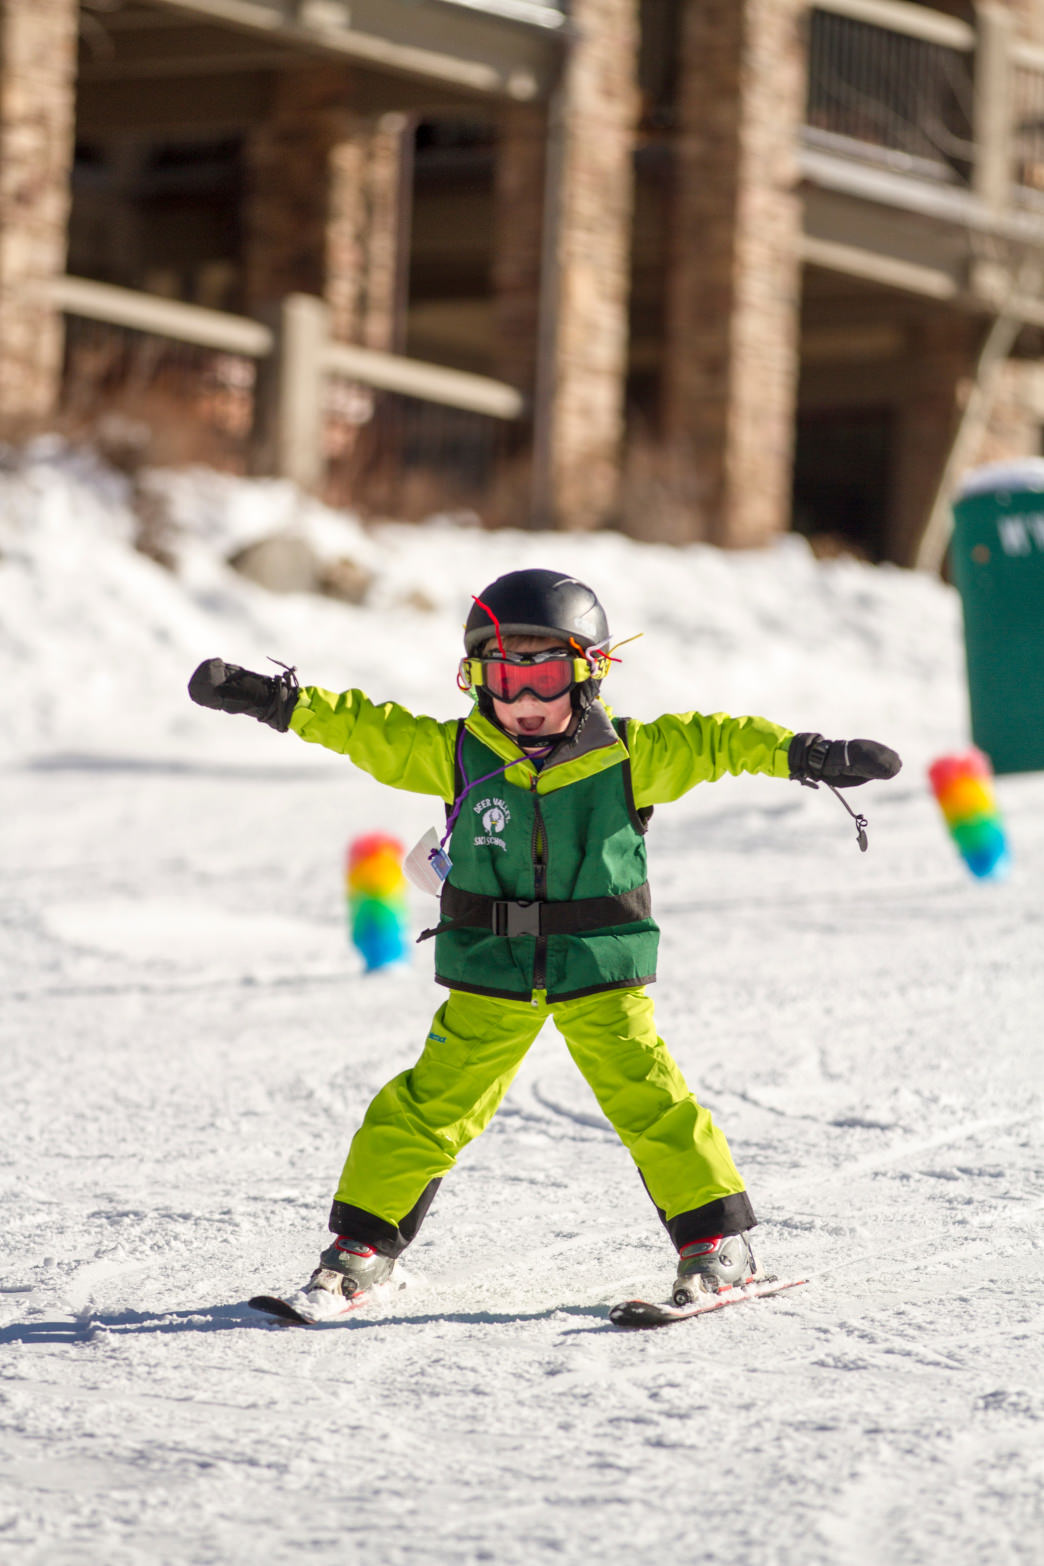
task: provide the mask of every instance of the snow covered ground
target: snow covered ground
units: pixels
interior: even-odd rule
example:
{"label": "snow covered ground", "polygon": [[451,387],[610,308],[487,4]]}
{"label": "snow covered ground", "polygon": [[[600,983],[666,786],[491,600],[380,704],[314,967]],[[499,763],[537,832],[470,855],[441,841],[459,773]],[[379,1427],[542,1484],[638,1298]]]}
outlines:
{"label": "snow covered ground", "polygon": [[[1006,885],[973,883],[953,852],[924,782],[927,761],[967,741],[957,602],[943,585],[891,569],[814,561],[798,540],[748,556],[641,546],[622,538],[491,535],[457,524],[364,531],[275,485],[171,474],[155,479],[176,527],[177,575],[133,552],[124,481],[45,447],[0,475],[2,1082],[0,1089],[0,1560],[54,1566],[258,1566],[362,1559],[380,1566],[699,1561],[709,1566],[1027,1566],[1041,1561],[1044,1424],[1039,1248],[1044,776],[999,780],[1015,865]],[[541,1036],[492,1129],[460,1160],[409,1259],[410,1286],[374,1312],[305,1333],[269,1326],[243,1303],[253,1292],[300,1283],[313,1264],[348,1137],[374,1089],[416,1056],[437,1000],[426,947],[407,970],[364,977],[343,933],[342,851],[355,833],[384,828],[411,842],[434,820],[434,802],[383,790],[328,752],[189,704],[184,682],[203,656],[296,662],[306,682],[365,689],[444,716],[463,709],[452,679],[469,591],[525,562],[575,570],[600,590],[618,638],[642,631],[605,690],[617,711],[644,716],[679,708],[762,712],[793,727],[888,740],[905,755],[900,778],[853,795],[871,820],[867,855],[833,797],[765,779],[725,780],[657,813],[650,841],[655,904],[664,929],[658,1010],[665,1037],[726,1130],[759,1212],[762,1258],[807,1288],[654,1334],[620,1334],[606,1320],[613,1298],[666,1291],[673,1259],[638,1180],[552,1030]],[[228,549],[283,526],[376,573],[367,607],[263,593],[221,563]]]}

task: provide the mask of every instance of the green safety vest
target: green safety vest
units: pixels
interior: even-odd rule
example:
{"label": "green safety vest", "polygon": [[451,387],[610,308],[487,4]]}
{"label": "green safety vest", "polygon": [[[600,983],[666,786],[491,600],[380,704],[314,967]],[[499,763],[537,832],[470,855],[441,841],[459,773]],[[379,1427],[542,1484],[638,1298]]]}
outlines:
{"label": "green safety vest", "polygon": [[614,720],[601,702],[596,703],[576,744],[563,746],[542,770],[520,753],[511,739],[476,710],[463,722],[416,715],[393,702],[374,702],[356,688],[337,693],[305,685],[291,719],[291,727],[303,740],[335,750],[388,786],[438,797],[452,807],[468,779],[477,785],[463,800],[449,846],[454,863],[443,897],[436,944],[437,979],[452,988],[527,1000],[539,988],[553,1000],[647,982],[654,977],[659,933],[650,913],[643,834],[650,807],[677,799],[698,783],[747,772],[788,778],[790,731],[763,718],[689,712],[665,714],[649,722]]}
{"label": "green safety vest", "polygon": [[442,919],[436,931],[436,980],[450,988],[516,999],[529,999],[534,990],[545,990],[549,1000],[564,1000],[609,989],[642,985],[655,978],[659,931],[650,911],[644,836],[649,813],[635,808],[623,721],[617,720],[613,765],[565,779],[571,764],[564,764],[551,789],[540,791],[541,777],[551,783],[553,769],[531,774],[528,787],[511,786],[503,772],[483,783],[475,782],[504,764],[500,758],[462,725],[458,731],[456,796],[467,790],[447,847],[453,866],[442,898]]}

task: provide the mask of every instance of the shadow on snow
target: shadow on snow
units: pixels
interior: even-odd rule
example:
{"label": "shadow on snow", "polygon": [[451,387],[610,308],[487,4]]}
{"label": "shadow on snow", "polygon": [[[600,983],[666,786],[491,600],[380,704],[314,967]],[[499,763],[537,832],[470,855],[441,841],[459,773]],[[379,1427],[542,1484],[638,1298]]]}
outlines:
{"label": "shadow on snow", "polygon": [[[78,1317],[11,1324],[0,1329],[0,1345],[17,1344],[27,1345],[88,1343],[109,1334],[131,1335],[222,1332],[247,1330],[276,1331],[295,1330],[295,1324],[275,1320],[241,1302],[225,1306],[167,1313],[124,1311],[110,1313],[92,1312]],[[307,1331],[357,1331],[446,1324],[494,1326],[543,1321],[562,1316],[590,1320],[595,1330],[600,1326],[608,1327],[607,1305],[586,1306],[556,1306],[533,1312],[455,1311],[404,1316],[378,1315],[311,1324]]]}

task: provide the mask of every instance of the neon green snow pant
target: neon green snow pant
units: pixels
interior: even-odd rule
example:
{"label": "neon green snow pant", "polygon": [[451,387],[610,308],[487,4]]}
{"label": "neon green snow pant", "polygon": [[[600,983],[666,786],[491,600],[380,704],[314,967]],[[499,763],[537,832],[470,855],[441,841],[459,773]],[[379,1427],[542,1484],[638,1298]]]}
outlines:
{"label": "neon green snow pant", "polygon": [[541,991],[530,1003],[454,991],[436,1013],[423,1052],[415,1065],[390,1081],[374,1098],[352,1143],[335,1199],[395,1225],[412,1211],[431,1182],[448,1173],[462,1149],[487,1127],[544,1021],[551,1015],[582,1075],[640,1171],[652,1199],[666,1219],[745,1190],[723,1134],[690,1091],[655,1027],[652,1001],[642,988],[629,988],[549,1004]]}

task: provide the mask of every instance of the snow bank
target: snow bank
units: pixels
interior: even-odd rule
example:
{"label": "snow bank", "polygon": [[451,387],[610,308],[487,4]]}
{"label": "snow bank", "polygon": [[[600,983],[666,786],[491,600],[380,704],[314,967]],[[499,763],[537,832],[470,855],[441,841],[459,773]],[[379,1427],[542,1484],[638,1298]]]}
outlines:
{"label": "snow bank", "polygon": [[[689,709],[762,712],[792,726],[842,734],[875,732],[920,758],[965,737],[958,607],[954,591],[928,577],[848,560],[817,562],[802,539],[789,536],[767,551],[728,554],[700,545],[679,550],[640,544],[615,534],[576,536],[484,531],[447,522],[365,528],[348,515],[331,512],[282,482],[236,480],[201,470],[148,474],[146,487],[161,504],[177,569],[170,572],[130,547],[137,528],[128,481],[86,456],[52,445],[0,474],[0,657],[19,694],[8,722],[7,739],[15,754],[58,748],[121,753],[226,746],[230,737],[184,698],[187,674],[206,655],[261,668],[269,655],[297,665],[303,680],[339,689],[353,684],[442,714],[461,709],[453,677],[470,596],[500,572],[536,563],[570,571],[591,582],[604,600],[617,639],[644,633],[624,653],[605,694],[617,709],[640,716]],[[361,608],[310,595],[275,595],[246,581],[227,564],[228,556],[261,538],[285,531],[302,537],[325,559],[349,558],[372,574],[372,589]]]}

